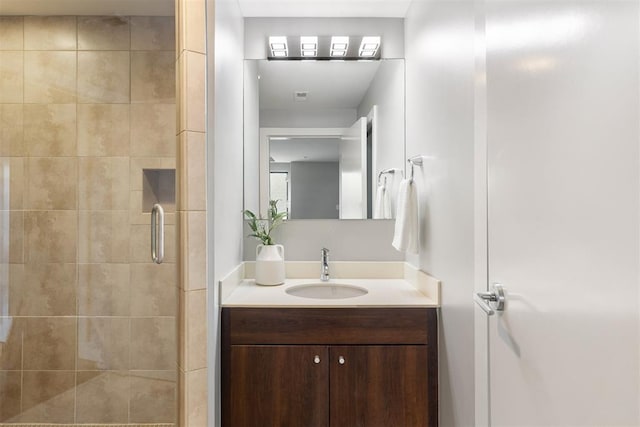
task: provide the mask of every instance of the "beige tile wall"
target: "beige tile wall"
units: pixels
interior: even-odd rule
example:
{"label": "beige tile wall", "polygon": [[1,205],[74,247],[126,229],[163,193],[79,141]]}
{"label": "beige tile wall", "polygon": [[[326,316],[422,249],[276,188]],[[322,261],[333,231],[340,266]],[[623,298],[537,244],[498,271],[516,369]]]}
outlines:
{"label": "beige tile wall", "polygon": [[142,169],[176,168],[175,25],[174,17],[0,17],[0,169],[10,171],[9,185],[0,178],[0,219],[9,217],[9,255],[0,251],[1,287],[8,289],[8,311],[0,311],[0,347],[0,424],[142,424],[173,425],[176,421],[177,364],[176,311],[178,304],[174,212],[167,213],[166,260],[162,266],[149,262],[149,214],[142,211]]}
{"label": "beige tile wall", "polygon": [[178,186],[179,268],[179,298],[180,302],[179,317],[179,426],[199,427],[207,425],[208,416],[207,407],[207,347],[206,232],[206,116],[205,101],[206,93],[205,0],[176,0],[176,25],[178,45],[177,84],[178,92],[177,141]]}

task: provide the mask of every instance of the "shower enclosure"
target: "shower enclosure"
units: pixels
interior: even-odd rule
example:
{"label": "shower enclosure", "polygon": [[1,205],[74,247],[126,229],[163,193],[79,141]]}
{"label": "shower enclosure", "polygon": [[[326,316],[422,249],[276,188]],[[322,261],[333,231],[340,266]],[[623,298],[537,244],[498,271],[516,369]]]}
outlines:
{"label": "shower enclosure", "polygon": [[[176,422],[177,289],[175,221],[176,116],[175,95],[175,25],[173,16],[41,15],[30,13],[0,16],[0,425],[135,425],[174,426]],[[152,207],[158,202],[164,209],[164,262],[152,263],[150,252],[150,224]]]}

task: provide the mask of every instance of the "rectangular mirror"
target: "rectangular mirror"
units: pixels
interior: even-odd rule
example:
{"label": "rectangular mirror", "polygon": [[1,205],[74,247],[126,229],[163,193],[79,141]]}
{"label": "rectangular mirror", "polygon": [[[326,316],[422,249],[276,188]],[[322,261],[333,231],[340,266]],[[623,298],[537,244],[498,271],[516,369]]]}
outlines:
{"label": "rectangular mirror", "polygon": [[269,200],[278,200],[279,211],[287,210],[289,219],[390,219],[394,217],[397,190],[405,170],[405,107],[404,59],[384,59],[376,61],[283,61],[245,60],[244,92],[245,128],[245,195],[245,208],[266,215]]}

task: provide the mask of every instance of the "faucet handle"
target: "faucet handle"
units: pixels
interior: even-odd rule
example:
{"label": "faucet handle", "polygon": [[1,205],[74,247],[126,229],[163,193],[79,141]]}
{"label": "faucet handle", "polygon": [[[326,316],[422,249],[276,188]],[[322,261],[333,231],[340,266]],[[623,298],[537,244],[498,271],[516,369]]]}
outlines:
{"label": "faucet handle", "polygon": [[325,255],[329,253],[329,249],[323,247],[321,250],[321,252],[324,256]]}

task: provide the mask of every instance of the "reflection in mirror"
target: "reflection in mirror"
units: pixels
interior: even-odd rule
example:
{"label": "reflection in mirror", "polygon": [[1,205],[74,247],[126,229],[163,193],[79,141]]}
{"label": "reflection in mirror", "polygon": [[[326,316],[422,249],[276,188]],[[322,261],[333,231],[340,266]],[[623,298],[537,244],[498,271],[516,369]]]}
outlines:
{"label": "reflection in mirror", "polygon": [[[339,200],[339,150],[340,138],[329,136],[324,137],[320,136],[316,138],[303,136],[297,137],[274,136],[269,138],[269,172],[269,200],[278,200],[278,211],[287,211],[289,219],[339,218],[338,210]],[[296,184],[290,186],[290,182]]]}
{"label": "reflection in mirror", "polygon": [[[282,61],[248,60],[245,65],[245,207],[265,214],[269,200],[278,200],[279,211],[287,211],[290,219],[338,219],[393,218],[395,211],[396,192],[404,172],[404,60],[372,61]],[[398,172],[379,175],[388,168]]]}

